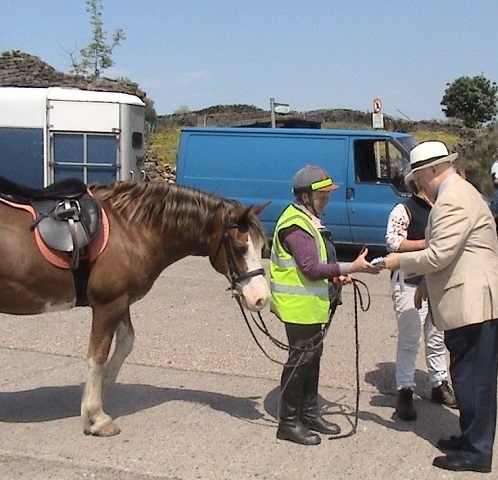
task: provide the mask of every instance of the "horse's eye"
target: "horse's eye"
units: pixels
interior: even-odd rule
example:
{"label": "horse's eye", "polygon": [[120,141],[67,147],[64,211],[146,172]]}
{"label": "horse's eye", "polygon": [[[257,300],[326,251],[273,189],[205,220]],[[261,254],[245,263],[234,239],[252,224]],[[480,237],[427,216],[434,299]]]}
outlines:
{"label": "horse's eye", "polygon": [[237,254],[244,255],[247,253],[248,249],[248,247],[244,245],[245,246],[236,246],[235,245],[234,250]]}

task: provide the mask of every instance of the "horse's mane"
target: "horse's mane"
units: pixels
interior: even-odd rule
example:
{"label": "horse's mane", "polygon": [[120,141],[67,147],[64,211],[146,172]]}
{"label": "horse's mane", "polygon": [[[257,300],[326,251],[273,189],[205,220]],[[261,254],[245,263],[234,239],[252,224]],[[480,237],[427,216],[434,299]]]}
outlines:
{"label": "horse's mane", "polygon": [[[160,182],[144,182],[123,181],[104,185],[93,185],[89,188],[98,200],[109,203],[112,208],[118,212],[126,214],[128,223],[156,225],[159,221],[161,227],[174,225],[181,231],[191,234],[207,234],[212,222],[213,217],[220,206],[225,207],[226,211],[243,206],[238,201],[224,198],[198,190],[193,188]],[[266,231],[257,216],[251,213],[248,217],[249,227],[252,239],[255,244],[263,246],[267,241]]]}

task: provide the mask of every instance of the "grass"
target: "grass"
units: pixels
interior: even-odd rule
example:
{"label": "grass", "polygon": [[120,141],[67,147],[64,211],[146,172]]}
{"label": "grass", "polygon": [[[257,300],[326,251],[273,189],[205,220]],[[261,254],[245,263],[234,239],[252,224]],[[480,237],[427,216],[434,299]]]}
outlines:
{"label": "grass", "polygon": [[420,130],[416,132],[412,133],[413,137],[420,143],[425,141],[432,140],[437,140],[445,143],[450,151],[455,149],[461,141],[460,135],[449,133],[442,131]]}
{"label": "grass", "polygon": [[159,129],[154,133],[151,134],[149,140],[150,144],[150,148],[157,156],[163,165],[169,164],[171,166],[176,166],[176,157],[179,141],[181,127],[172,127],[174,128]]}

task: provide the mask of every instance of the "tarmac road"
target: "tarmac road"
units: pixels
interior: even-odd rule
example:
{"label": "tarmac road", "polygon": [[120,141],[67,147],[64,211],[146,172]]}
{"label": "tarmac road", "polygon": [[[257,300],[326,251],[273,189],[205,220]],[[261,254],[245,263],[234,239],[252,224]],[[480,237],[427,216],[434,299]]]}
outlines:
{"label": "tarmac road", "polygon": [[[106,402],[106,411],[115,418],[123,432],[112,438],[85,437],[79,417],[79,406],[86,373],[85,359],[92,313],[86,308],[30,317],[17,317],[0,314],[0,361],[3,366],[0,377],[0,479],[116,479],[223,480],[270,479],[287,480],[310,479],[440,479],[485,478],[480,474],[446,472],[431,466],[433,457],[441,454],[434,444],[442,436],[458,433],[458,412],[431,403],[423,358],[419,355],[417,367],[418,421],[405,423],[393,416],[395,401],[394,367],[396,327],[391,301],[388,296],[389,275],[386,271],[376,276],[358,275],[370,288],[371,309],[358,313],[360,398],[358,432],[351,436],[330,440],[324,435],[319,446],[305,447],[275,439],[280,365],[267,359],[252,339],[235,300],[226,289],[228,281],[212,269],[206,258],[188,257],[165,270],[147,296],[131,308],[136,335],[135,348],[123,366],[116,385]],[[320,391],[331,419],[340,424],[344,433],[351,432],[356,400],[355,324],[352,286],[343,290],[343,304],[338,310],[325,342]],[[284,341],[283,327],[266,309],[262,315],[272,334]],[[256,332],[261,343],[275,360],[283,361],[286,354]]]}

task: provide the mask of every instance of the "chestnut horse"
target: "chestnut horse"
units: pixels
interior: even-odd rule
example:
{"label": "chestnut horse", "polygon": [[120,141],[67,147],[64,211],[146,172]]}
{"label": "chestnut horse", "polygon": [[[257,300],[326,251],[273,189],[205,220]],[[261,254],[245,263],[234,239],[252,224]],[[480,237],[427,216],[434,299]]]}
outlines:
{"label": "chestnut horse", "polygon": [[[164,183],[142,183],[123,181],[104,186],[94,185],[89,188],[94,197],[99,200],[109,220],[109,240],[103,252],[90,263],[86,295],[93,314],[88,353],[88,375],[81,403],[81,411],[84,433],[99,436],[113,436],[121,430],[103,408],[103,396],[114,383],[125,359],[133,349],[134,332],[130,316],[130,305],[146,295],[162,271],[169,265],[189,255],[208,256],[213,268],[227,277],[240,296],[244,307],[252,311],[259,311],[267,304],[270,294],[261,261],[262,248],[267,238],[261,223],[256,217],[267,205],[254,206],[247,208],[234,201],[225,199],[193,189]],[[17,315],[36,314],[73,308],[76,302],[76,290],[72,271],[52,265],[41,255],[30,227],[32,219],[29,213],[0,202],[0,312]],[[116,339],[113,354],[109,357],[114,335]]]}

